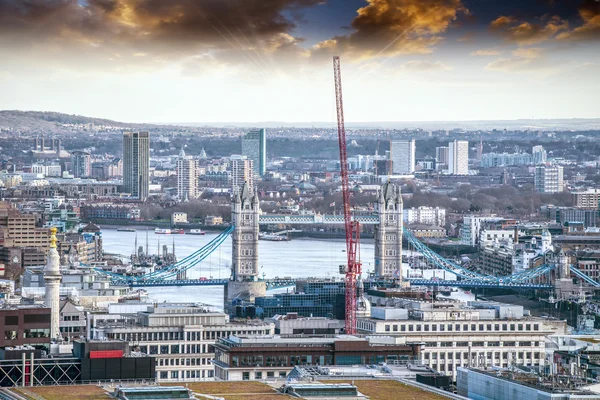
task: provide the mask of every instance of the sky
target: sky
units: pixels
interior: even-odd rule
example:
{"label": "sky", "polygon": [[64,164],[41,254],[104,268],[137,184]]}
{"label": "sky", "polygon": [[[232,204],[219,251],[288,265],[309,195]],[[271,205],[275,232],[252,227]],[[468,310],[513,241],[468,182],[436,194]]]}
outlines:
{"label": "sky", "polygon": [[290,122],[336,122],[332,56],[341,57],[345,119],[354,122],[399,121],[438,121],[573,118],[600,118],[600,0],[0,0],[0,109],[55,111],[117,120],[125,122],[186,123],[285,121]]}

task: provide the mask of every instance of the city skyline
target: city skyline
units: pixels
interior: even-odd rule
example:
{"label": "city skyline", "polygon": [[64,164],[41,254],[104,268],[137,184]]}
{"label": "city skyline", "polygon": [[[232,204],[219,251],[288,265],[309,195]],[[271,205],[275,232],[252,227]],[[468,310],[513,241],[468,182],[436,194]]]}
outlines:
{"label": "city skyline", "polygon": [[[47,110],[102,117],[129,122],[156,122],[329,121],[334,122],[331,55],[341,55],[347,121],[441,121],[537,118],[595,118],[600,82],[596,72],[600,64],[600,3],[594,0],[546,1],[539,0],[491,2],[479,0],[301,0],[170,2],[116,0],[108,3],[96,0],[59,0],[55,1],[0,1],[0,54],[4,62],[0,69],[0,83],[5,89],[0,97],[0,109]],[[130,100],[125,108],[119,99],[126,97]]]}

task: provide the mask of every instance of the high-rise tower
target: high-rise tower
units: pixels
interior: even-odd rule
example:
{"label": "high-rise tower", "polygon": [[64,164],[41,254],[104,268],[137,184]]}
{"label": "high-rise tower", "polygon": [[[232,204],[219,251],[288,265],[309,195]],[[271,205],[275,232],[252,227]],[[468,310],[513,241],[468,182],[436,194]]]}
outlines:
{"label": "high-rise tower", "polygon": [[123,132],[123,186],[125,191],[138,199],[143,201],[147,200],[149,192],[149,161],[150,145],[149,132]]}
{"label": "high-rise tower", "polygon": [[402,240],[403,218],[403,203],[401,194],[399,188],[388,181],[378,193],[375,205],[375,210],[379,216],[379,225],[375,225],[375,276],[398,279],[402,279]]}
{"label": "high-rise tower", "polygon": [[448,173],[455,175],[469,175],[469,142],[464,140],[455,140],[449,143],[449,158]]}
{"label": "high-rise tower", "polygon": [[396,140],[390,142],[390,155],[392,162],[392,170],[393,174],[405,175],[414,173],[416,160],[415,156],[416,146],[416,141],[414,140]]}
{"label": "high-rise tower", "polygon": [[255,129],[252,130],[242,137],[242,155],[253,161],[253,167],[256,176],[262,177],[266,171],[266,129]]}
{"label": "high-rise tower", "polygon": [[190,157],[186,156],[184,150],[182,149],[176,162],[177,184],[177,195],[180,200],[193,199],[198,196],[198,161]]}
{"label": "high-rise tower", "polygon": [[50,246],[47,259],[47,263],[44,269],[44,278],[46,290],[45,297],[45,305],[51,309],[51,316],[50,339],[56,339],[60,338],[59,318],[60,312],[59,293],[60,283],[62,278],[60,270],[60,258],[58,253],[56,244],[57,240],[56,236],[57,228],[53,226],[50,230],[51,234],[50,242]]}
{"label": "high-rise tower", "polygon": [[232,206],[232,223],[235,227],[232,237],[232,273],[234,281],[244,281],[253,280],[258,274],[258,249],[259,217],[260,209],[258,196],[256,189],[252,189],[246,182],[241,188],[234,188],[234,194]]}

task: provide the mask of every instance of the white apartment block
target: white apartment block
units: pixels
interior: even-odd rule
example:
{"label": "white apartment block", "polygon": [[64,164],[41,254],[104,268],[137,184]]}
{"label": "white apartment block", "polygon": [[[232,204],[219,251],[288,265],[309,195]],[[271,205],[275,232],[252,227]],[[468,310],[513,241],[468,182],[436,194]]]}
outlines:
{"label": "white apartment block", "polygon": [[472,214],[468,214],[463,217],[463,224],[460,231],[460,238],[462,243],[468,245],[472,246],[476,246],[479,242],[482,224],[488,221],[495,221],[500,218],[490,215],[491,216],[477,216]]}
{"label": "white apartment block", "polygon": [[564,191],[563,170],[563,166],[551,165],[546,166],[542,165],[543,166],[537,166],[535,170],[535,177],[534,182],[536,191],[543,193],[556,193]]}
{"label": "white apartment block", "polygon": [[176,164],[177,184],[177,195],[180,200],[193,199],[198,197],[198,180],[199,176],[198,161],[182,154],[177,160]]}
{"label": "white apartment block", "polygon": [[405,208],[403,214],[404,222],[408,224],[419,224],[439,226],[445,226],[446,220],[446,210],[442,208],[436,207],[428,207],[423,206],[419,207],[415,207],[406,209]]}
{"label": "white apartment block", "polygon": [[254,188],[253,187],[255,173],[254,171],[253,160],[249,159],[245,156],[237,155],[232,155],[230,158],[231,171],[232,185],[232,189],[234,193],[236,188],[241,189],[246,181],[250,189]]}
{"label": "white apartment block", "polygon": [[392,162],[392,174],[397,175],[406,175],[414,173],[416,161],[415,155],[416,147],[416,141],[414,140],[395,140],[390,142],[390,158]]}
{"label": "white apartment block", "polygon": [[469,142],[462,140],[454,140],[453,142],[449,142],[448,161],[448,173],[455,175],[468,175],[469,171]]}
{"label": "white apartment block", "polygon": [[599,209],[600,197],[600,189],[594,188],[585,191],[575,192],[572,193],[573,200],[575,207],[583,209],[594,210]]}
{"label": "white apartment block", "polygon": [[[507,368],[513,360],[517,364],[535,367],[543,365],[545,361],[545,345],[547,336],[566,333],[567,327],[565,321],[545,319],[525,316],[523,306],[486,302],[469,302],[467,309],[448,302],[422,302],[410,299],[395,299],[406,311],[406,317],[400,319],[397,313],[379,313],[379,318],[358,318],[358,333],[405,337],[406,343],[425,343],[421,353],[421,360],[423,364],[456,379],[456,368],[463,366],[494,366]],[[373,307],[374,312],[380,307]]]}
{"label": "white apartment block", "polygon": [[112,312],[100,315],[91,315],[91,335],[93,339],[123,340],[129,342],[130,348],[156,358],[156,382],[186,382],[214,380],[214,367],[212,363],[214,356],[214,343],[220,338],[225,338],[231,335],[274,335],[274,324],[261,321],[255,321],[248,323],[230,323],[227,314],[211,311],[203,305],[188,303],[179,304],[173,303],[150,304],[144,303],[131,304],[123,303],[111,305]]}

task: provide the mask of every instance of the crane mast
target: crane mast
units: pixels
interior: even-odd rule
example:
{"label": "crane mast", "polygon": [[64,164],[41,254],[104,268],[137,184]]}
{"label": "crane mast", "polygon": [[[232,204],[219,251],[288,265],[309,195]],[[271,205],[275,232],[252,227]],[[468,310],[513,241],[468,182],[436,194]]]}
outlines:
{"label": "crane mast", "polygon": [[357,308],[356,289],[357,279],[361,272],[361,264],[359,259],[360,245],[360,227],[358,221],[352,221],[350,202],[349,180],[348,169],[346,136],[344,122],[342,89],[341,78],[340,61],[339,56],[334,56],[333,60],[337,116],[338,138],[339,143],[341,176],[346,240],[347,266],[345,277],[345,332],[348,334],[356,334],[357,326]]}

